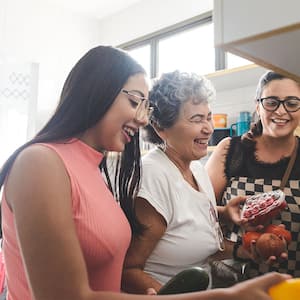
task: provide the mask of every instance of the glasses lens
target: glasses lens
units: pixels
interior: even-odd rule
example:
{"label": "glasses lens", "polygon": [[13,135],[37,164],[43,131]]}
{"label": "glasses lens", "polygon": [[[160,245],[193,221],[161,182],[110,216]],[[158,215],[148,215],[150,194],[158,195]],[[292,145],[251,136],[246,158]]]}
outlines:
{"label": "glasses lens", "polygon": [[263,106],[266,110],[273,111],[277,109],[280,104],[280,101],[277,99],[273,98],[269,97],[271,98],[267,98],[261,99],[261,101]]}
{"label": "glasses lens", "polygon": [[295,98],[296,99],[288,99],[284,101],[284,104],[287,111],[293,112],[299,110],[300,106],[300,100]]}

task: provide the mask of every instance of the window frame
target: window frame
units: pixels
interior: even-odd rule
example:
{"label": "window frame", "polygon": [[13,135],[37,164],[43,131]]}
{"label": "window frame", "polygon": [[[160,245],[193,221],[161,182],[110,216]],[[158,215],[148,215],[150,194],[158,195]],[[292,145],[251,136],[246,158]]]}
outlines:
{"label": "window frame", "polygon": [[[136,39],[122,44],[117,47],[127,50],[132,50],[146,45],[150,45],[150,78],[156,78],[158,75],[158,58],[159,60],[158,51],[158,45],[160,40],[170,37],[188,30],[192,28],[196,27],[213,22],[212,11],[210,11],[203,14],[173,25],[150,34]],[[215,47],[215,71],[225,69],[226,63],[226,57],[225,52]]]}

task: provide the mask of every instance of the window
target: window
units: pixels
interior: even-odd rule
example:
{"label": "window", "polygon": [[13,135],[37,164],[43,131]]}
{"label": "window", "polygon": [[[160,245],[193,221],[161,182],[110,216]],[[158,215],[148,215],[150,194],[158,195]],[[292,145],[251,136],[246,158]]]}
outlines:
{"label": "window", "polygon": [[176,69],[189,72],[194,72],[200,74],[206,74],[215,72],[217,70],[228,68],[232,68],[252,63],[252,62],[235,55],[214,48],[214,31],[212,19],[212,12],[204,14],[159,31],[144,37],[118,46],[129,52],[145,69],[150,78],[154,78],[159,77],[162,73],[172,71]]}
{"label": "window", "polygon": [[206,74],[216,71],[215,62],[216,60],[215,55],[212,16],[211,12],[203,15],[199,16],[139,39],[119,46],[125,50],[143,66],[151,78],[157,77],[164,72],[169,72],[178,69],[189,72],[194,72],[200,74]]}
{"label": "window", "polygon": [[145,70],[150,76],[151,72],[151,49],[150,44],[148,44],[146,45],[134,48],[133,49],[128,51],[131,56],[140,64],[144,67]]}
{"label": "window", "polygon": [[163,73],[172,71],[176,69],[203,74],[211,73],[215,71],[215,56],[213,36],[213,25],[211,21],[209,23],[197,26],[166,38],[164,38],[158,41],[158,68],[157,72],[159,77]]}

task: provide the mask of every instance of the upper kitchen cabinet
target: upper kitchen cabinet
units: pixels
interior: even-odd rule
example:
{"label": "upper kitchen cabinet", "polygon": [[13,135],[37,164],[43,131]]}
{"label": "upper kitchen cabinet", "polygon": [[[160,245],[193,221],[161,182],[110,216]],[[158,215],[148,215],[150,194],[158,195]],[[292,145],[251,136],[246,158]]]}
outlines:
{"label": "upper kitchen cabinet", "polygon": [[213,16],[215,27],[215,46],[227,51],[245,58],[254,62],[259,65],[291,77],[296,80],[300,81],[300,61],[299,57],[300,51],[300,0],[245,0],[241,1],[237,0],[214,0],[214,9]]}

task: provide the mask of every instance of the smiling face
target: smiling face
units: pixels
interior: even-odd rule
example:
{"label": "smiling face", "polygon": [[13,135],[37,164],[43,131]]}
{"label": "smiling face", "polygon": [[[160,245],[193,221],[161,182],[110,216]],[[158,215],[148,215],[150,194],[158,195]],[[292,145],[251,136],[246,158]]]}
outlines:
{"label": "smiling face", "polygon": [[[261,104],[257,103],[257,111],[260,117],[262,123],[263,129],[263,135],[267,135],[271,137],[284,137],[293,135],[294,131],[299,124],[300,120],[300,109],[296,112],[287,112],[283,106],[284,105],[280,105],[278,109],[273,112],[266,111]],[[282,100],[287,97],[292,96],[300,98],[300,86],[294,81],[290,79],[285,78],[280,80],[274,80],[268,83],[264,88],[261,97],[262,98],[273,96],[277,97]]]}
{"label": "smiling face", "polygon": [[[82,137],[83,142],[84,141],[92,147],[98,150],[103,150],[119,152],[123,151],[125,147],[125,144],[131,141],[131,137],[138,131],[139,127],[144,126],[149,122],[147,115],[142,119],[136,119],[136,113],[138,105],[137,99],[132,99],[132,97],[121,91],[116,98],[114,102],[102,119],[93,127],[87,130]],[[130,77],[123,87],[124,90],[129,91],[134,91],[134,93],[143,97],[148,98],[148,84],[144,74],[137,74]]]}
{"label": "smiling face", "polygon": [[168,151],[182,160],[187,161],[197,160],[205,156],[207,152],[208,141],[213,131],[212,114],[209,105],[206,103],[195,104],[191,101],[183,103],[180,110],[178,119],[172,127],[164,129],[161,133],[162,138],[166,141],[166,151]]}

